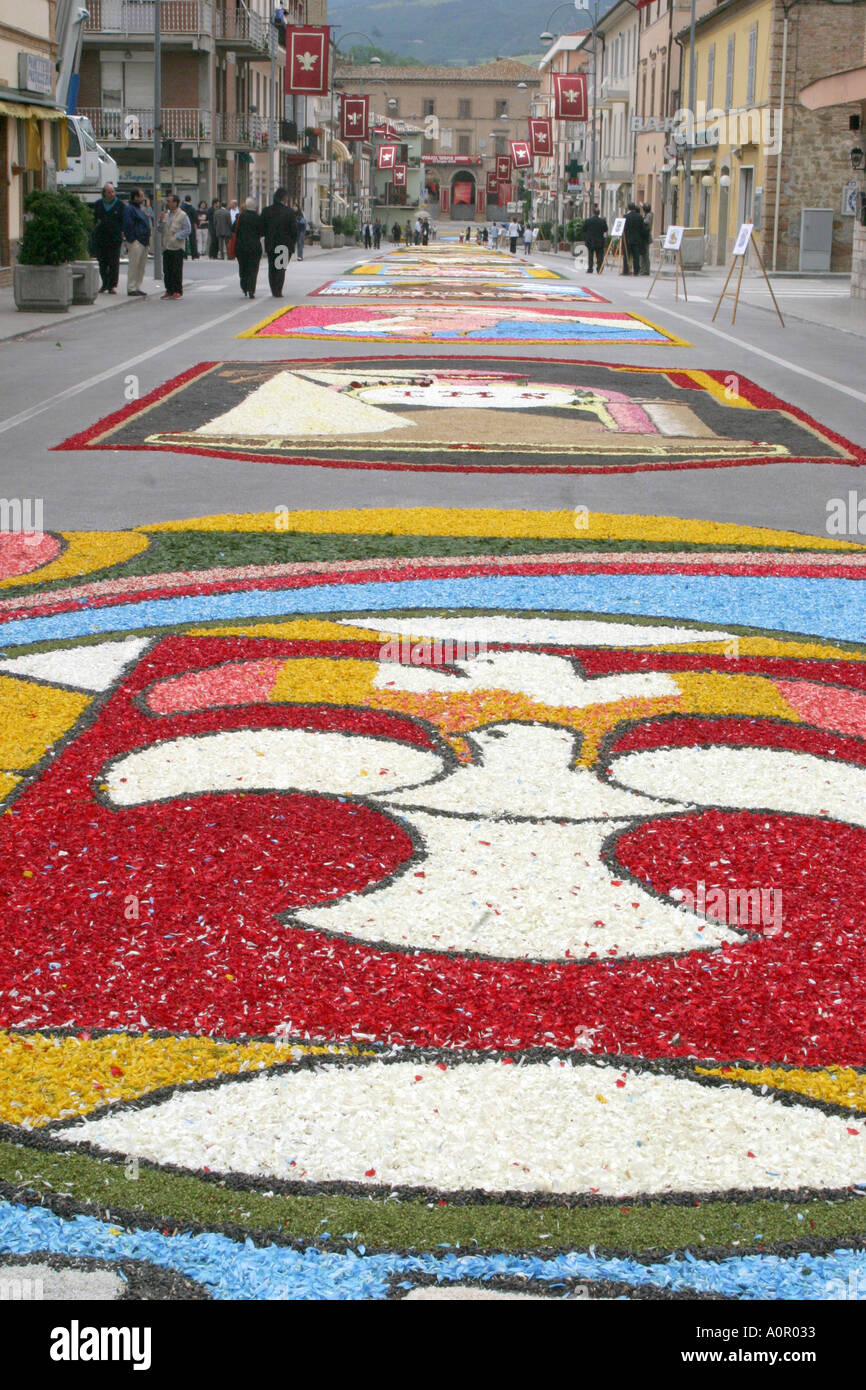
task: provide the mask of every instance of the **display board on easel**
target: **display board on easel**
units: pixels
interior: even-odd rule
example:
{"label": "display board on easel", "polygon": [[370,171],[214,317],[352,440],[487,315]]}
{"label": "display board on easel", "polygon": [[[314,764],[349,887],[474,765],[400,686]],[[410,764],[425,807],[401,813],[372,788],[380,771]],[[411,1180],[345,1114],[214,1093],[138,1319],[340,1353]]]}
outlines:
{"label": "display board on easel", "polygon": [[661,254],[656,272],[646,296],[648,300],[652,292],[667,258],[672,255],[675,274],[675,297],[678,301],[680,278],[682,282],[684,300],[688,300],[684,270],[681,257],[681,249],[684,227],[679,225],[669,225],[661,249]]}
{"label": "display board on easel", "polygon": [[625,226],[625,217],[621,216],[614,220],[609,239],[598,274],[602,274],[609,259],[613,262],[622,259],[622,242]]}
{"label": "display board on easel", "polygon": [[[732,297],[734,301],[731,323],[735,324],[741,287],[747,254],[750,247],[754,250],[762,274],[780,322],[784,328],[784,321],[770,283],[754,234],[754,224],[747,222],[740,226],[732,253],[732,261],[712,317],[714,322],[724,298]],[[728,287],[738,262],[739,266],[735,289],[730,291]]]}

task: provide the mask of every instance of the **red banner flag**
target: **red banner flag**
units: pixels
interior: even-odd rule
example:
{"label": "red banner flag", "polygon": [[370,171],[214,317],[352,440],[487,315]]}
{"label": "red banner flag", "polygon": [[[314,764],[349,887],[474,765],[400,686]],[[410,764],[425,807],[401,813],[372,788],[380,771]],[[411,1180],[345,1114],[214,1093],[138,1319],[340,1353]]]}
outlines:
{"label": "red banner flag", "polygon": [[498,180],[507,182],[510,178],[511,170],[511,161],[509,155],[496,155],[496,176]]}
{"label": "red banner flag", "polygon": [[324,95],[328,93],[330,25],[309,27],[290,27],[287,32],[287,58],[285,70],[285,90],[290,93],[309,95]]}
{"label": "red banner flag", "polygon": [[510,141],[511,161],[515,168],[522,168],[531,167],[532,161],[532,155],[529,142],[525,141]]}
{"label": "red banner flag", "polygon": [[550,117],[530,117],[529,124],[530,144],[533,156],[542,157],[549,157],[553,151],[552,122]]}
{"label": "red banner flag", "polygon": [[583,72],[571,74],[553,74],[555,103],[554,116],[559,119],[583,121],[587,120],[587,91],[586,76]]}
{"label": "red banner flag", "polygon": [[381,170],[393,169],[397,161],[398,147],[395,145],[382,145],[378,147],[377,164],[377,168]]}
{"label": "red banner flag", "polygon": [[488,172],[486,178],[486,190],[489,198],[497,198],[499,183],[495,172]]}
{"label": "red banner flag", "polygon": [[407,164],[395,164],[393,168],[393,186],[396,188],[402,188],[407,186]]}
{"label": "red banner flag", "polygon": [[363,140],[367,139],[369,120],[369,96],[343,95],[341,105],[341,140],[345,142]]}

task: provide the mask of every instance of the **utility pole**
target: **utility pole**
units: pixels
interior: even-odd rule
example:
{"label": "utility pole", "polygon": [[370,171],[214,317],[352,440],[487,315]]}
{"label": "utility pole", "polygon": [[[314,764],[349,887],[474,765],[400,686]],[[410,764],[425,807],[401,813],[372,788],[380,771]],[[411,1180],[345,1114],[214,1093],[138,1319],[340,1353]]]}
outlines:
{"label": "utility pole", "polygon": [[692,188],[691,183],[692,143],[694,136],[694,116],[696,100],[696,61],[695,46],[696,0],[691,0],[691,6],[689,36],[689,70],[688,119],[686,129],[686,139],[684,169],[684,186],[683,219],[685,227],[691,227]]}
{"label": "utility pole", "polygon": [[154,280],[162,280],[162,253],[159,220],[161,213],[161,153],[162,131],[161,94],[161,7],[160,0],[154,0],[154,113],[153,138],[153,203],[154,225],[153,231],[154,245]]}

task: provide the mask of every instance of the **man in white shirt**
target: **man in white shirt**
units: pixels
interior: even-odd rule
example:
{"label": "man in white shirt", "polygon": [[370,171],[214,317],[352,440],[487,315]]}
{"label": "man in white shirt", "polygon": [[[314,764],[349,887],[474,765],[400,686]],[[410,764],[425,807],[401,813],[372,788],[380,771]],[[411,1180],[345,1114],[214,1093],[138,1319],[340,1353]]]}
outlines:
{"label": "man in white shirt", "polygon": [[513,218],[508,225],[507,234],[509,241],[509,250],[512,255],[516,254],[519,234],[519,225]]}
{"label": "man in white shirt", "polygon": [[237,199],[232,199],[229,206],[229,210],[232,228],[233,228],[239,214],[239,207]]}

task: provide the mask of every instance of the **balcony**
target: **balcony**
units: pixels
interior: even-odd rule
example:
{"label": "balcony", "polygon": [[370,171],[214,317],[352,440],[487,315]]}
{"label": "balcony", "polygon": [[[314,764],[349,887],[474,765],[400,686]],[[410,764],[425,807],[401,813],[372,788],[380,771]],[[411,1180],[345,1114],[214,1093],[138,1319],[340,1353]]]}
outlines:
{"label": "balcony", "polygon": [[245,113],[217,113],[215,118],[216,124],[215,139],[217,143],[238,146],[251,151],[267,148],[269,141],[269,120],[262,115]]}
{"label": "balcony", "polygon": [[[85,23],[85,35],[99,35],[102,40],[119,39],[133,39],[137,36],[152,36],[154,31],[154,0],[88,0],[89,17]],[[214,6],[211,0],[161,0],[161,31],[164,38],[194,38],[214,35]]]}
{"label": "balcony", "polygon": [[[109,145],[131,146],[153,144],[154,108],[129,108],[119,109],[81,108],[79,114],[90,120],[97,141]],[[195,108],[162,108],[162,134],[164,139],[195,144],[212,140],[212,118],[209,112]]]}
{"label": "balcony", "polygon": [[631,158],[625,154],[612,154],[601,158],[599,169],[599,176],[602,181],[613,182],[630,181],[633,176],[633,166]]}
{"label": "balcony", "polygon": [[604,77],[601,86],[599,105],[604,108],[608,108],[618,104],[628,103],[630,96],[630,88],[628,80],[624,75]]}
{"label": "balcony", "polygon": [[215,36],[218,44],[222,44],[246,56],[259,56],[269,53],[270,37],[272,32],[276,39],[276,33],[265,19],[258,15],[239,8],[217,8],[215,12]]}

